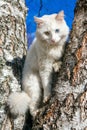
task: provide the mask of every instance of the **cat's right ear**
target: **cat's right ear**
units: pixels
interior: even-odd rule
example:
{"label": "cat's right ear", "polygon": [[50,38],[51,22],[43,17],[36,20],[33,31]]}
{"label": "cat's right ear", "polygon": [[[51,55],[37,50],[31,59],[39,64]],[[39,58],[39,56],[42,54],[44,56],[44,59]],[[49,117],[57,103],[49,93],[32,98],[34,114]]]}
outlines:
{"label": "cat's right ear", "polygon": [[42,27],[41,26],[44,22],[42,19],[35,16],[34,17],[34,21],[37,23],[38,27]]}

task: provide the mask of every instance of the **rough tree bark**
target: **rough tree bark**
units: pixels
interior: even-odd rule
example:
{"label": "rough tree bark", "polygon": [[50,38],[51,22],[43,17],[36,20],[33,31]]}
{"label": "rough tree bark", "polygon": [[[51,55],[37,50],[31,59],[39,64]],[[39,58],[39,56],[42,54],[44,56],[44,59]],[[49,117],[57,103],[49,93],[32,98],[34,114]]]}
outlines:
{"label": "rough tree bark", "polygon": [[39,116],[35,119],[32,130],[87,130],[87,0],[78,0],[75,10],[75,16],[72,30],[70,36],[70,40],[68,45],[66,48],[65,54],[63,58],[63,64],[61,69],[59,73],[53,74],[53,94],[51,99],[48,104],[44,107],[38,115]]}
{"label": "rough tree bark", "polygon": [[15,91],[20,91],[21,89],[21,75],[23,63],[23,58],[25,54],[26,56],[26,47],[27,45],[25,29],[26,8],[25,5],[24,0],[0,0],[0,130],[22,130],[23,125],[24,121],[24,117],[22,116],[18,118],[13,121],[14,125],[14,128],[12,128],[12,126],[10,118],[7,116],[5,108],[5,104],[10,92]]}

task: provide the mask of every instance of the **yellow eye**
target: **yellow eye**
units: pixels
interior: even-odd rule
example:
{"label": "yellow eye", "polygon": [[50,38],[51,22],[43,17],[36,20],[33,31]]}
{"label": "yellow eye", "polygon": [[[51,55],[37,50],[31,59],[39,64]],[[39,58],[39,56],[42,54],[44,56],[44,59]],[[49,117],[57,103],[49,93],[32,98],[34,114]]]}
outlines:
{"label": "yellow eye", "polygon": [[43,33],[48,36],[49,35],[51,34],[49,33],[51,32],[47,31]]}

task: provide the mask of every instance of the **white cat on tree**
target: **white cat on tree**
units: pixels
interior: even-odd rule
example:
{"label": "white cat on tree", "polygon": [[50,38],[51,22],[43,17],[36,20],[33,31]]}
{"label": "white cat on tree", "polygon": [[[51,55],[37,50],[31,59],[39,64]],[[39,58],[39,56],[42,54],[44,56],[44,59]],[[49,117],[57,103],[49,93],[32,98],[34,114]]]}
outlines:
{"label": "white cat on tree", "polygon": [[[52,80],[52,76],[51,74],[53,69],[53,67],[55,71],[59,71],[59,69],[61,66],[61,62],[60,58],[61,58],[64,52],[64,49],[65,43],[68,37],[69,31],[69,29],[64,19],[64,12],[62,11],[57,14],[48,15],[44,15],[42,18],[34,17],[34,19],[37,25],[36,36],[27,53],[27,54],[24,67],[23,72],[22,86],[23,92],[19,93],[13,93],[9,96],[8,100],[8,104],[10,108],[11,113],[16,115],[19,114],[25,114],[28,108],[29,109],[31,114],[33,117],[35,116],[39,106],[41,97],[43,97],[43,102],[46,103],[50,98],[51,94],[51,90],[52,84],[51,86]],[[42,93],[42,88],[43,90],[43,96]]]}

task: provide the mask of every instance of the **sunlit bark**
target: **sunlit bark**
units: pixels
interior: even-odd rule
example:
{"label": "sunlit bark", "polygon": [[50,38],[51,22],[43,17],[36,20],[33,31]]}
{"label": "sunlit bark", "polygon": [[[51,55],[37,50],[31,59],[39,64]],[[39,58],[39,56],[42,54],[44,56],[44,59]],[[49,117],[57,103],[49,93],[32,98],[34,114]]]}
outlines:
{"label": "sunlit bark", "polygon": [[[27,45],[25,33],[25,26],[26,8],[23,0],[0,0],[0,130],[12,130],[13,125],[12,127],[11,121],[7,115],[5,109],[5,104],[10,92],[15,91],[20,91],[21,89],[21,75],[23,62],[22,61],[23,57],[26,53],[26,45]],[[19,117],[13,121],[14,125],[14,130],[21,130],[23,126],[24,121],[24,117]]]}

